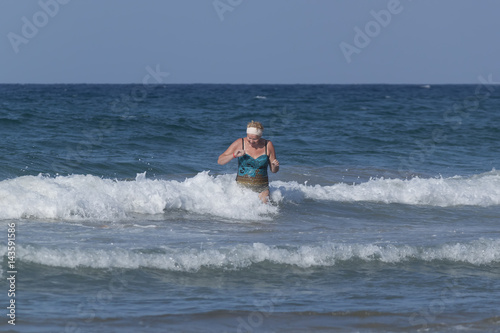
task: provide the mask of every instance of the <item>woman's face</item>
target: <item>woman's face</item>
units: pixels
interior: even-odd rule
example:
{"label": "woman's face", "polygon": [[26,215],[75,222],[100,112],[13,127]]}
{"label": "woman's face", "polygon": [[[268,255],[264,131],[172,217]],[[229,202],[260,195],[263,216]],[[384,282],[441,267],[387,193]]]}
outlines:
{"label": "woman's face", "polygon": [[250,145],[255,146],[257,145],[260,139],[260,137],[256,135],[252,134],[247,134],[247,139],[250,144]]}

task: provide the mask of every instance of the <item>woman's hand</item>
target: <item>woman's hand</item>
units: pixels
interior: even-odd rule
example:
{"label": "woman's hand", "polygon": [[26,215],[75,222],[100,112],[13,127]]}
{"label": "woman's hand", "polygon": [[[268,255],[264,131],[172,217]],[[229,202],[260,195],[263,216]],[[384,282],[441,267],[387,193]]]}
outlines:
{"label": "woman's hand", "polygon": [[237,150],[233,153],[233,157],[237,158],[242,156],[245,155],[245,151],[240,149],[241,150]]}
{"label": "woman's hand", "polygon": [[276,159],[274,159],[271,163],[270,167],[271,171],[271,172],[275,173],[278,172],[279,168],[279,161]]}
{"label": "woman's hand", "polygon": [[220,165],[224,165],[226,164],[235,158],[243,156],[245,152],[242,148],[241,139],[236,139],[226,150],[226,151],[219,156],[218,160],[218,164]]}

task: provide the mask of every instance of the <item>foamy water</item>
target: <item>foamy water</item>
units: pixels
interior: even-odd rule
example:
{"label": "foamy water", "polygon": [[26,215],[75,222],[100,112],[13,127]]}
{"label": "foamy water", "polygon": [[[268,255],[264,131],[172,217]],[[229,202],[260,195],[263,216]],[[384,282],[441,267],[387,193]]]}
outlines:
{"label": "foamy water", "polygon": [[274,198],[286,200],[287,196],[292,196],[292,192],[309,199],[345,202],[368,201],[382,203],[398,203],[412,205],[425,205],[445,207],[462,205],[481,206],[487,206],[500,205],[500,173],[494,170],[487,173],[466,177],[457,176],[449,178],[429,178],[425,179],[417,177],[410,179],[386,179],[382,178],[372,179],[367,182],[358,184],[351,184],[341,183],[330,186],[311,185],[294,182],[287,182],[277,181],[273,183],[278,192],[274,194]]}
{"label": "foamy water", "polygon": [[277,208],[270,205],[263,205],[252,192],[237,185],[232,175],[212,176],[206,171],[183,181],[152,180],[146,178],[145,174],[139,174],[134,181],[106,179],[90,175],[56,176],[26,176],[0,182],[0,219],[38,218],[43,219],[65,219],[76,220],[80,219],[105,220],[125,219],[134,214],[162,214],[167,210],[178,209],[198,214],[205,214],[234,219],[259,219],[276,212]]}
{"label": "foamy water", "polygon": [[[249,220],[266,218],[279,212],[279,208],[270,204],[264,205],[253,192],[238,186],[234,181],[234,175],[224,175],[214,176],[206,171],[183,181],[148,179],[145,174],[138,174],[134,181],[107,179],[90,175],[52,176],[24,176],[0,182],[0,219],[38,218],[43,219],[81,219],[106,220],[125,219],[134,214],[161,214],[174,208],[197,214],[205,214],[227,218]],[[374,179],[358,184],[341,183],[330,186],[313,185],[279,181],[271,181],[271,196],[274,202],[297,202],[304,198],[320,201],[330,201],[345,202],[368,201],[388,204],[393,203],[447,207],[462,205],[478,206],[482,207],[500,205],[500,174],[497,170],[469,177],[398,179]]]}
{"label": "foamy water", "polygon": [[483,265],[500,263],[500,239],[479,239],[466,243],[453,243],[427,247],[391,244],[357,244],[328,242],[320,244],[296,246],[279,246],[256,243],[223,248],[205,249],[183,249],[164,247],[155,249],[155,253],[151,253],[151,249],[144,250],[138,249],[133,250],[120,247],[96,249],[61,249],[43,246],[19,246],[18,258],[23,262],[32,263],[50,266],[70,268],[85,267],[104,269],[111,268],[139,269],[144,268],[150,268],[173,271],[194,272],[202,268],[230,270],[245,268],[260,263],[267,262],[278,265],[290,265],[303,268],[314,267],[330,267],[339,263],[360,260],[364,262],[378,262],[396,264],[414,260],[426,262],[439,261],[446,261],[476,265]]}

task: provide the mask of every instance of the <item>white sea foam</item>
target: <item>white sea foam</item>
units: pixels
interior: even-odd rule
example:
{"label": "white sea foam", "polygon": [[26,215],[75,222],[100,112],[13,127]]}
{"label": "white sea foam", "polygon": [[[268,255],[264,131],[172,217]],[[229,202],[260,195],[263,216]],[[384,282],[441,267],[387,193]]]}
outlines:
{"label": "white sea foam", "polygon": [[144,174],[138,174],[135,181],[120,181],[88,175],[80,175],[49,177],[41,175],[37,176],[25,176],[0,182],[0,219],[38,218],[51,219],[91,219],[102,220],[125,219],[133,214],[162,214],[166,211],[178,209],[198,214],[205,214],[234,219],[261,219],[276,212],[277,208],[271,205],[262,204],[256,193],[236,185],[233,175],[212,176],[207,172],[203,172],[184,181],[147,179]]}
{"label": "white sea foam", "polygon": [[275,190],[272,195],[275,201],[281,201],[300,196],[308,199],[347,202],[366,201],[385,203],[397,203],[415,205],[427,205],[445,207],[464,205],[481,206],[487,206],[500,205],[500,173],[494,170],[490,172],[470,177],[432,178],[425,179],[416,177],[408,180],[398,179],[386,179],[382,178],[372,179],[366,182],[358,184],[341,183],[329,186],[300,184],[296,182],[288,182],[276,181],[272,183]]}
{"label": "white sea foam", "polygon": [[[79,175],[51,177],[47,176],[26,176],[0,181],[0,220],[26,218],[59,219],[77,220],[81,219],[104,220],[126,219],[136,214],[163,214],[173,210],[183,210],[190,213],[245,220],[268,219],[280,209],[276,206],[261,203],[256,194],[237,185],[233,175],[212,176],[207,172],[202,172],[184,181],[149,179],[143,174],[139,174],[134,181],[122,181],[102,178],[90,175]],[[469,177],[435,178],[428,179],[414,178],[409,180],[376,178],[360,184],[340,183],[328,186],[300,184],[294,181],[289,182],[277,181],[271,182],[271,196],[274,202],[299,202],[305,198],[320,201],[334,201],[345,202],[368,201],[384,203],[398,203],[414,205],[426,205],[446,207],[462,205],[485,206],[500,205],[500,172],[492,171],[488,173]]]}
{"label": "white sea foam", "polygon": [[154,252],[119,248],[111,249],[80,249],[76,248],[66,249],[31,246],[18,246],[18,260],[50,266],[72,268],[81,267],[104,268],[124,268],[128,269],[151,268],[175,271],[195,271],[202,268],[225,269],[245,268],[255,264],[266,262],[282,265],[292,265],[305,268],[312,267],[326,267],[352,260],[360,260],[366,262],[379,262],[395,264],[415,260],[428,262],[445,260],[476,265],[500,263],[500,239],[480,239],[467,243],[446,244],[433,247],[422,247],[402,245],[356,244],[326,242],[321,244],[310,245],[281,247],[260,243],[236,245],[232,247],[209,249],[181,249],[161,248]]}

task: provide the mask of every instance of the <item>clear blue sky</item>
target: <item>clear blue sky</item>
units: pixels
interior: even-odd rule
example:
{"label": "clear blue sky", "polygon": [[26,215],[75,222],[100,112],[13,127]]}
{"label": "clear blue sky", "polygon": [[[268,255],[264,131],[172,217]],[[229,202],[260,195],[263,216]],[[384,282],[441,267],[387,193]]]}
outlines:
{"label": "clear blue sky", "polygon": [[139,83],[144,80],[155,84],[153,71],[163,83],[463,83],[478,83],[478,77],[491,75],[495,82],[500,81],[500,1],[492,0],[265,0],[0,0],[0,83]]}

